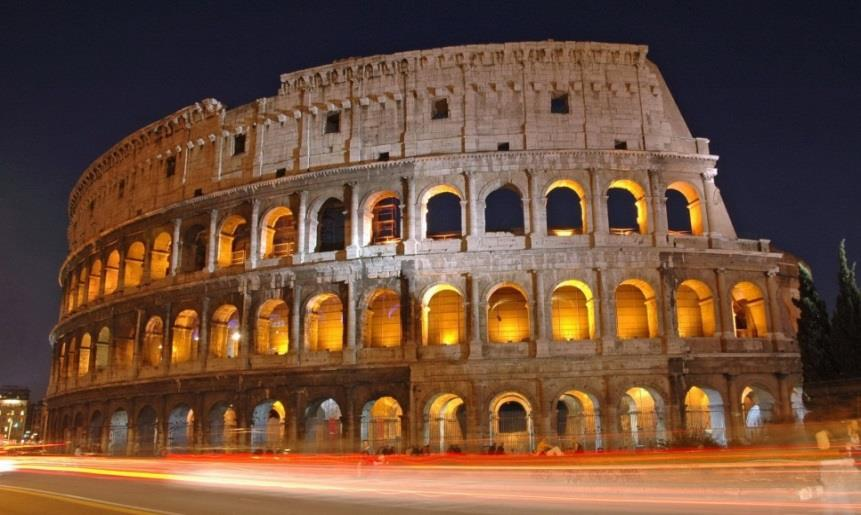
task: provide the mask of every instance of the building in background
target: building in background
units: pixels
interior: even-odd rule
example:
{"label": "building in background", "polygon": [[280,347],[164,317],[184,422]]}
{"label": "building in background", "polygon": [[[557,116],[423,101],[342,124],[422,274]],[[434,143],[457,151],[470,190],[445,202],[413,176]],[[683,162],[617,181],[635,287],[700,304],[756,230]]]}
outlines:
{"label": "building in background", "polygon": [[0,442],[18,442],[22,441],[24,437],[27,419],[29,396],[29,389],[15,386],[0,386]]}
{"label": "building in background", "polygon": [[44,436],[44,431],[47,414],[46,403],[43,400],[30,403],[28,407],[27,416],[25,427],[24,440],[30,442],[37,442],[43,440]]}

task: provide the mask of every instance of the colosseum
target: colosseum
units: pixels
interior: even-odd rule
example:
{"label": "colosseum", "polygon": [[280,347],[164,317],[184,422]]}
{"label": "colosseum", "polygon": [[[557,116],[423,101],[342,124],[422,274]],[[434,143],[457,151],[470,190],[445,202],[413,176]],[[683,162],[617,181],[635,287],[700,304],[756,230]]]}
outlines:
{"label": "colosseum", "polygon": [[68,446],[116,454],[218,451],[332,452],[429,450],[530,452],[543,440],[567,450],[639,449],[666,446],[681,437],[706,438],[725,446],[761,437],[772,422],[800,420],[800,367],[792,299],[797,293],[797,260],[761,239],[739,239],[715,182],[717,157],[709,152],[709,140],[692,136],[660,72],[640,45],[551,41],[461,46],[357,58],[281,75],[278,93],[232,109],[213,99],[201,100],[132,133],[94,161],[75,184],[69,200],[68,255],[58,275],[63,293],[58,323],[52,331],[53,361],[48,393],[49,437]]}

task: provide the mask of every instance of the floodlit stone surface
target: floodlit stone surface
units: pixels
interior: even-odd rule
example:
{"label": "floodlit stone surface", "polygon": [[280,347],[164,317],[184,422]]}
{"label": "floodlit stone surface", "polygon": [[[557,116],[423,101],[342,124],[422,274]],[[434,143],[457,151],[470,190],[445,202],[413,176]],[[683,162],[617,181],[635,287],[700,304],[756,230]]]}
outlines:
{"label": "floodlit stone surface", "polygon": [[[427,444],[434,450],[503,444],[508,450],[529,451],[541,438],[587,449],[653,446],[681,431],[698,431],[722,442],[754,436],[767,421],[791,417],[790,393],[801,381],[791,297],[796,294],[796,261],[763,241],[738,239],[715,181],[717,161],[705,139],[692,137],[656,66],[647,60],[644,46],[567,42],[540,42],[454,47],[352,59],[282,75],[279,93],[230,110],[212,98],[184,108],[126,137],[87,168],[70,195],[69,255],[59,272],[64,304],[52,336],[54,358],[48,399],[50,437],[115,453],[147,453],[217,446],[339,451]],[[682,195],[688,229],[669,228],[666,196]],[[607,198],[618,193],[635,215],[628,227],[612,221]]]}

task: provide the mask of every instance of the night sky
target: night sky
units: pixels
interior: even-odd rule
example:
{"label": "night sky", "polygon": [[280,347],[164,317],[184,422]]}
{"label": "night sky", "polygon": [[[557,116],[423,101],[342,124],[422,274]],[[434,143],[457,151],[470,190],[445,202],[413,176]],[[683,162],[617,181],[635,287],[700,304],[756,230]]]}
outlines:
{"label": "night sky", "polygon": [[794,8],[790,2],[716,2],[706,7],[692,1],[673,5],[656,2],[443,2],[237,2],[193,3],[145,1],[122,7],[126,3],[6,1],[0,3],[0,321],[0,384],[21,384],[33,389],[32,398],[43,396],[49,368],[48,334],[58,317],[57,271],[66,253],[66,203],[72,185],[91,161],[132,131],[205,97],[215,97],[231,108],[277,92],[280,73],[326,63],[341,58],[462,44],[531,40],[586,40],[648,44],[650,58],[659,66],[694,136],[710,138],[712,152],[720,155],[718,183],[740,237],[771,239],[774,245],[798,255],[813,266],[818,285],[831,306],[836,292],[836,246],[845,236],[850,256],[861,260],[861,232],[857,215],[861,191],[857,153],[861,130],[861,2],[830,2]]}

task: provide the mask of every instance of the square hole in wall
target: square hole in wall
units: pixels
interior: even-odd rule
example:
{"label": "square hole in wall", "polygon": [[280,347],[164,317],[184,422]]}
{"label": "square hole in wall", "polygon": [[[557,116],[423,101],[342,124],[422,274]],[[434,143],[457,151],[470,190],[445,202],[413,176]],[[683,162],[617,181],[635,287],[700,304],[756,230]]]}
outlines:
{"label": "square hole in wall", "polygon": [[628,148],[627,141],[623,140],[615,140],[614,143],[614,149],[619,150],[627,150]]}
{"label": "square hole in wall", "polygon": [[286,176],[286,168],[280,168],[276,170],[275,174],[276,178],[280,178]]}
{"label": "square hole in wall", "polygon": [[166,159],[165,166],[166,174],[167,178],[172,176],[175,174],[176,166],[176,156],[171,156]]}
{"label": "square hole in wall", "polygon": [[377,160],[380,161],[387,161],[391,158],[389,152],[379,152]]}
{"label": "square hole in wall", "polygon": [[246,138],[246,134],[236,134],[234,137],[234,148],[233,155],[237,155],[241,154],[245,152]]}
{"label": "square hole in wall", "polygon": [[555,92],[551,94],[550,110],[552,114],[569,114],[569,97],[568,93],[562,92]]}
{"label": "square hole in wall", "polygon": [[442,119],[447,119],[449,116],[449,111],[448,102],[446,98],[437,98],[432,101],[431,110],[431,117],[433,120]]}
{"label": "square hole in wall", "polygon": [[500,151],[506,151],[510,150],[510,146],[508,142],[501,142],[497,144],[497,150]]}
{"label": "square hole in wall", "polygon": [[198,188],[194,190],[194,197],[198,197],[203,196],[204,193],[202,188]]}
{"label": "square hole in wall", "polygon": [[340,121],[341,115],[340,111],[329,111],[326,116],[325,131],[326,134],[335,133],[340,133]]}

